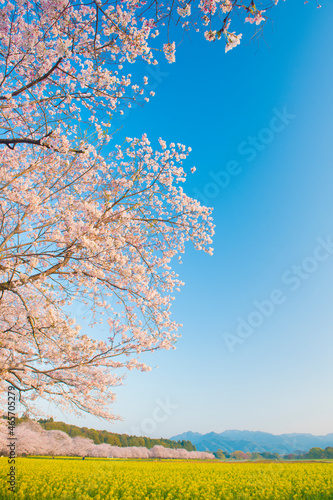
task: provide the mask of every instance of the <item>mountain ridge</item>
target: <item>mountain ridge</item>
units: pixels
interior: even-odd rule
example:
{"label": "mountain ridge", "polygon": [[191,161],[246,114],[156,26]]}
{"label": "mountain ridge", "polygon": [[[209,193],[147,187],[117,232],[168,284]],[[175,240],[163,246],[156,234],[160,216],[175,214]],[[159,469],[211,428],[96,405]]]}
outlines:
{"label": "mountain ridge", "polygon": [[188,431],[170,438],[172,440],[176,441],[184,439],[191,441],[198,451],[209,451],[213,452],[221,449],[229,453],[238,450],[245,452],[257,452],[261,453],[266,452],[284,454],[288,454],[298,452],[306,452],[315,447],[324,448],[329,446],[333,446],[333,433],[329,433],[325,435],[314,435],[310,433],[295,433],[275,434],[259,431],[235,430],[227,430],[220,433],[212,432],[204,434],[196,432]]}

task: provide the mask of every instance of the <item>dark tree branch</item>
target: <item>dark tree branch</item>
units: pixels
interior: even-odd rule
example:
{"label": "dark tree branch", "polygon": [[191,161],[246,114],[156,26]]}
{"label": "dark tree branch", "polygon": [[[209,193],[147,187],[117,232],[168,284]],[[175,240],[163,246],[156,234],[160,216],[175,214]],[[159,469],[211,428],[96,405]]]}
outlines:
{"label": "dark tree branch", "polygon": [[[14,97],[37,84],[45,79],[58,67],[60,63],[63,59],[64,58],[60,57],[53,67],[50,70],[40,77],[34,80],[30,83],[13,92],[10,96]],[[3,96],[0,96],[0,100],[7,100],[7,97]]]}
{"label": "dark tree branch", "polygon": [[[15,145],[18,144],[29,144],[36,145],[47,148],[48,149],[53,149],[48,145],[42,142],[43,140],[52,134],[52,132],[49,132],[48,134],[43,137],[39,139],[23,138],[12,138],[0,139],[0,144],[2,144],[7,145],[10,149],[14,149]],[[71,149],[68,151],[78,153],[82,153],[85,151],[75,149]]]}

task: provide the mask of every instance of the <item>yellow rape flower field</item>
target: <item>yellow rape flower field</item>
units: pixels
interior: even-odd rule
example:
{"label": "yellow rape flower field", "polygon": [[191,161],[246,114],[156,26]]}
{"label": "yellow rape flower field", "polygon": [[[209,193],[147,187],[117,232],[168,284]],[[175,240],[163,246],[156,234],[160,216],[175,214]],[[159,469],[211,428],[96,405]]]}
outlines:
{"label": "yellow rape flower field", "polygon": [[312,500],[333,499],[333,463],[235,463],[188,461],[148,461],[93,459],[79,460],[81,459],[20,458],[16,459],[16,493],[9,492],[6,475],[9,467],[6,458],[0,458],[0,499],[49,500],[163,500],[223,500],[298,500],[303,499]]}

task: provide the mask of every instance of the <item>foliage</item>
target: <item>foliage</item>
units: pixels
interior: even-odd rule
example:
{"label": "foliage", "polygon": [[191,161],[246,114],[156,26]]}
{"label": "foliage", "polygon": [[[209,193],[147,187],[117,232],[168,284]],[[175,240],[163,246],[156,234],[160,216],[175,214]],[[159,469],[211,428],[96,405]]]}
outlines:
{"label": "foliage", "polygon": [[304,455],[306,459],[333,459],[333,447],[326,447],[325,449],[321,449],[321,448],[316,447],[310,449],[309,452]]}
{"label": "foliage", "polygon": [[[83,456],[101,457],[146,458],[157,458],[212,459],[215,455],[205,452],[197,452],[189,442],[175,442],[167,440],[161,440],[124,435],[115,435],[107,432],[67,425],[60,422],[46,422],[43,427],[37,421],[25,420],[15,428],[15,437],[17,441],[16,451],[19,456],[32,455]],[[8,438],[5,423],[0,421],[0,454],[8,455]]]}
{"label": "foliage", "polygon": [[224,459],[226,458],[224,452],[223,454],[222,450],[218,449],[220,450],[218,450],[215,452],[214,453],[215,457],[218,459]]}
{"label": "foliage", "polygon": [[247,460],[249,458],[247,454],[242,451],[238,450],[236,450],[230,454],[230,458],[236,460]]}
{"label": "foliage", "polygon": [[92,440],[96,444],[100,444],[105,443],[114,446],[130,446],[145,447],[149,449],[156,445],[160,445],[169,448],[178,449],[183,448],[189,451],[196,451],[195,446],[189,441],[175,441],[162,438],[158,439],[142,436],[141,437],[124,434],[119,434],[103,430],[98,430],[67,424],[63,422],[54,422],[53,419],[42,419],[38,421],[45,430],[59,430],[66,433],[72,437],[78,436],[85,437]]}
{"label": "foliage", "polygon": [[218,458],[236,460],[277,460],[282,458],[278,453],[262,452],[264,453],[252,452],[244,452],[240,450],[233,451],[229,455],[226,451],[218,450],[213,454]]}

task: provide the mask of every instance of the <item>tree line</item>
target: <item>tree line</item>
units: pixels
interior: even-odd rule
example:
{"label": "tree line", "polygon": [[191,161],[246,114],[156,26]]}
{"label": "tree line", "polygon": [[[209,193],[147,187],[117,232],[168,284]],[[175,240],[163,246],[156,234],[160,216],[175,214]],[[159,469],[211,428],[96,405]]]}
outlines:
{"label": "tree line", "polygon": [[265,452],[261,453],[257,452],[245,452],[237,450],[229,454],[228,452],[220,450],[220,449],[214,452],[215,457],[219,459],[246,460],[302,460],[306,459],[310,460],[325,459],[333,459],[333,447],[326,447],[324,450],[318,447],[314,447],[307,452],[296,453],[280,455],[279,453],[275,453]]}
{"label": "tree line", "polygon": [[[46,430],[59,430],[66,433],[73,438],[77,436],[91,439],[96,444],[108,444],[112,446],[125,447],[135,446],[136,447],[143,447],[150,449],[157,445],[159,445],[167,448],[176,449],[182,448],[188,451],[196,451],[196,447],[189,441],[183,440],[177,442],[172,440],[162,438],[158,439],[151,438],[144,436],[135,436],[110,432],[106,430],[100,430],[68,424],[56,421],[51,417],[50,419],[41,419],[37,422]],[[17,418],[17,424],[21,423],[27,420],[26,418]]]}

